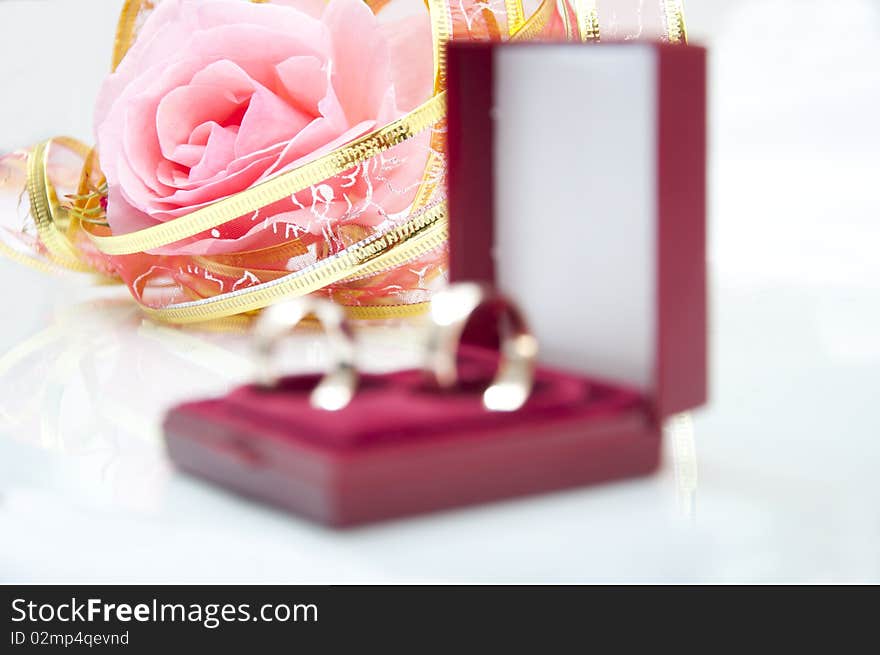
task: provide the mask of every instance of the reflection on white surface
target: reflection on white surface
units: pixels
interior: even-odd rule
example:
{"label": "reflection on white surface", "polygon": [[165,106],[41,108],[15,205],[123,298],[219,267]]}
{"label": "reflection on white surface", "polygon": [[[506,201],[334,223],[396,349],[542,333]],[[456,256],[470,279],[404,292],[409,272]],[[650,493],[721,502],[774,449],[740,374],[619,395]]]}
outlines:
{"label": "reflection on white surface", "polygon": [[[610,491],[576,492],[411,520],[338,534],[225,494],[174,472],[165,458],[159,428],[165,409],[185,399],[221,393],[253,376],[250,339],[244,334],[186,331],[145,321],[124,294],[85,287],[70,289],[56,279],[34,277],[32,282],[42,293],[59,298],[60,309],[39,320],[46,326],[12,347],[0,359],[0,490],[0,521],[5,533],[18,535],[0,545],[2,579],[180,579],[264,580],[261,566],[276,553],[281,578],[287,581],[461,579],[452,559],[424,568],[422,557],[436,547],[459,558],[446,532],[451,527],[469,535],[459,547],[480,551],[496,541],[491,532],[478,537],[491,543],[474,543],[473,522],[491,524],[503,517],[532,524],[539,515],[552,516],[591,506]],[[359,334],[362,368],[377,370],[418,365],[425,331],[416,324],[399,324],[394,330],[363,328]],[[286,371],[321,370],[327,355],[323,333],[302,330],[286,341],[281,368]],[[663,505],[676,480],[665,477],[634,484],[655,497],[643,510]],[[139,560],[147,548],[161,554],[154,564]],[[551,545],[580,522],[562,527],[561,535],[544,535]],[[615,523],[621,519],[601,511],[597,518]],[[252,560],[244,555],[255,547],[262,554]],[[433,545],[417,543],[436,532]],[[196,554],[205,549],[213,555],[206,560]],[[226,557],[235,562],[217,569]],[[401,554],[401,544],[416,540]],[[503,575],[519,576],[513,567]],[[78,295],[89,299],[70,302]]]}
{"label": "reflection on white surface", "polygon": [[[128,304],[88,290],[85,281],[46,277],[0,260],[0,289],[6,310],[0,333],[0,581],[475,582],[792,581],[880,581],[880,415],[876,409],[880,380],[880,195],[876,191],[880,104],[880,6],[871,0],[841,0],[833,4],[811,0],[686,0],[691,35],[712,45],[712,405],[693,415],[693,439],[681,425],[671,426],[666,465],[652,478],[456,511],[337,534],[227,494],[170,470],[156,432],[163,410],[185,398],[217,393],[250,376],[247,347],[240,335],[199,335],[146,324]],[[55,130],[87,137],[90,100],[106,58],[91,41],[83,47],[80,102],[52,102],[71,95],[74,82],[55,78],[61,88],[28,87],[20,102],[0,105],[0,144],[16,145]],[[20,52],[29,25],[52,5],[64,7],[58,30],[70,25],[80,4],[112,34],[114,19],[107,0],[43,3],[5,1],[0,9],[0,53]],[[369,333],[371,367],[412,364],[417,360],[418,331]],[[292,367],[319,369],[325,360],[319,334],[295,337],[285,355]],[[58,49],[34,55],[33,66],[53,71],[68,42],[58,39]],[[12,71],[10,83],[24,86],[30,76]],[[44,23],[50,43],[54,23]]]}
{"label": "reflection on white surface", "polygon": [[[45,328],[16,344],[0,357],[0,430],[50,451],[67,454],[89,450],[107,427],[115,442],[120,431],[150,445],[159,441],[158,422],[165,410],[183,400],[226,393],[234,386],[254,381],[261,360],[253,353],[254,341],[248,332],[220,327],[183,328],[155,323],[144,317],[123,289],[85,289],[80,293],[92,299],[70,303],[52,317]],[[358,354],[360,367],[382,369],[413,366],[419,361],[424,331],[416,321],[396,324],[392,332],[387,327],[361,326],[360,337],[365,343]],[[271,360],[279,375],[325,370],[330,356],[325,334],[315,326],[304,326],[282,340]]]}
{"label": "reflection on white surface", "polygon": [[673,455],[672,460],[680,510],[684,516],[695,519],[698,482],[698,468],[693,420],[690,414],[683,414],[669,419],[664,430],[664,437],[667,441]]}
{"label": "reflection on white surface", "polygon": [[[673,421],[667,429],[667,464],[659,475],[646,479],[439,514],[341,533],[332,532],[238,498],[173,472],[165,459],[157,428],[165,408],[184,399],[219,393],[253,375],[244,335],[183,331],[146,322],[124,297],[100,297],[84,286],[24,272],[18,279],[54,309],[33,312],[3,326],[4,335],[19,331],[25,319],[35,327],[0,358],[0,531],[15,538],[0,540],[0,578],[7,580],[368,581],[540,581],[861,580],[878,578],[880,530],[875,469],[880,424],[869,409],[876,387],[877,362],[837,356],[834,323],[838,308],[796,287],[716,286],[714,401],[710,409]],[[422,331],[416,326],[361,332],[367,368],[415,365],[419,358]],[[283,354],[287,370],[321,369],[326,355],[321,332],[296,334]],[[699,461],[699,512],[695,507]]]}

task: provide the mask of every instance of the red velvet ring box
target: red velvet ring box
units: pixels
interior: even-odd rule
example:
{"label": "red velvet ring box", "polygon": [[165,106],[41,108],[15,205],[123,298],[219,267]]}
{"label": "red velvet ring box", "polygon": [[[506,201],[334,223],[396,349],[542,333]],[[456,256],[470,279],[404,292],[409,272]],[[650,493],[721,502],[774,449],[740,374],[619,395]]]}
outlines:
{"label": "red velvet ring box", "polygon": [[479,392],[494,368],[493,325],[476,317],[460,357],[461,385],[451,393],[431,390],[417,371],[364,376],[352,404],[337,413],[311,409],[307,397],[316,377],[288,378],[274,391],[245,386],[225,397],[184,404],[170,411],[164,426],[169,454],[178,467],[250,497],[261,499],[323,523],[343,526],[650,473],[658,467],[663,418],[703,404],[706,392],[705,174],[705,52],[698,48],[640,44],[569,45],[559,44],[490,45],[454,44],[449,48],[450,272],[452,280],[492,281],[522,305],[543,350],[534,392],[521,411],[495,414],[482,408]]}

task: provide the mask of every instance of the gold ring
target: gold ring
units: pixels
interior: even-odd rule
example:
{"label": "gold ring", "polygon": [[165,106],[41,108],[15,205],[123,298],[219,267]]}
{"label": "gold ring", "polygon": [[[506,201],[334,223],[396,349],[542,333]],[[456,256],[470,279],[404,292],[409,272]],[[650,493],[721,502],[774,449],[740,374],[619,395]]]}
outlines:
{"label": "gold ring", "polygon": [[533,388],[535,364],[538,351],[537,341],[530,331],[520,310],[513,302],[484,285],[473,283],[459,283],[451,286],[435,295],[432,299],[430,313],[432,327],[427,350],[426,369],[440,388],[453,388],[458,381],[457,354],[462,334],[468,322],[478,308],[487,307],[495,311],[501,338],[501,360],[495,377],[483,394],[483,404],[490,411],[516,411],[526,402]]}
{"label": "gold ring", "polygon": [[330,343],[333,360],[330,369],[310,394],[310,403],[314,408],[327,411],[338,411],[347,406],[354,395],[358,377],[354,360],[356,347],[352,331],[343,308],[327,300],[310,297],[301,297],[273,305],[263,312],[254,327],[255,349],[258,365],[258,384],[264,387],[274,387],[278,382],[278,375],[272,360],[278,342],[308,316],[312,315],[321,323]]}

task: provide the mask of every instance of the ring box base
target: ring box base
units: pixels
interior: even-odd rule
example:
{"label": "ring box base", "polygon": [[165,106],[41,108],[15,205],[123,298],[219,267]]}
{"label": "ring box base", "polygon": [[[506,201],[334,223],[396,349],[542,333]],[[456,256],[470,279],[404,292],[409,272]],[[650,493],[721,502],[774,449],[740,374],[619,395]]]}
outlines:
{"label": "ring box base", "polygon": [[647,404],[635,392],[542,368],[538,374],[539,385],[526,407],[515,413],[492,413],[482,408],[479,394],[469,391],[450,398],[418,398],[427,395],[418,372],[365,377],[352,405],[338,413],[319,412],[308,407],[308,392],[317,378],[289,378],[267,403],[267,392],[247,386],[223,398],[191,403],[175,408],[166,419],[165,432],[168,451],[177,467],[246,496],[265,501],[327,525],[348,526],[419,513],[561,489],[650,473],[658,467],[661,438]]}

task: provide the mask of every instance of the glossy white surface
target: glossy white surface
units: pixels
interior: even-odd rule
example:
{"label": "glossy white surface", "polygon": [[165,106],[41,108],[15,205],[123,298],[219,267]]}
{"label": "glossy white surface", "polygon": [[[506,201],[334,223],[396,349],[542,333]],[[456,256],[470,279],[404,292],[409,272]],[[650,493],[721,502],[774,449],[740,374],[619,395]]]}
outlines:
{"label": "glossy white surface", "polygon": [[[740,0],[687,0],[692,37],[712,45],[712,404],[693,415],[693,439],[685,421],[668,441],[664,471],[648,479],[441,514],[343,533],[331,532],[216,491],[169,468],[156,431],[163,410],[181,398],[217,392],[251,374],[240,338],[194,335],[145,324],[125,301],[112,301],[80,280],[50,278],[0,260],[0,289],[6,310],[0,328],[0,452],[0,581],[71,582],[407,582],[880,581],[880,422],[877,399],[880,392],[880,203],[878,199],[880,87],[880,6],[872,0]],[[0,2],[0,66],[4,83],[17,92],[0,105],[0,149],[63,132],[88,138],[90,104],[108,56],[117,2],[86,0],[75,2]],[[417,331],[369,331],[370,366],[415,362]],[[324,351],[308,333],[291,343],[288,359],[319,367]],[[80,27],[89,34],[75,59],[60,35]],[[46,48],[31,58],[15,57],[27,43],[44,38]],[[55,87],[44,85],[35,73],[55,73]],[[80,10],[94,22],[89,27],[76,18]],[[38,22],[57,11],[53,24]]]}

